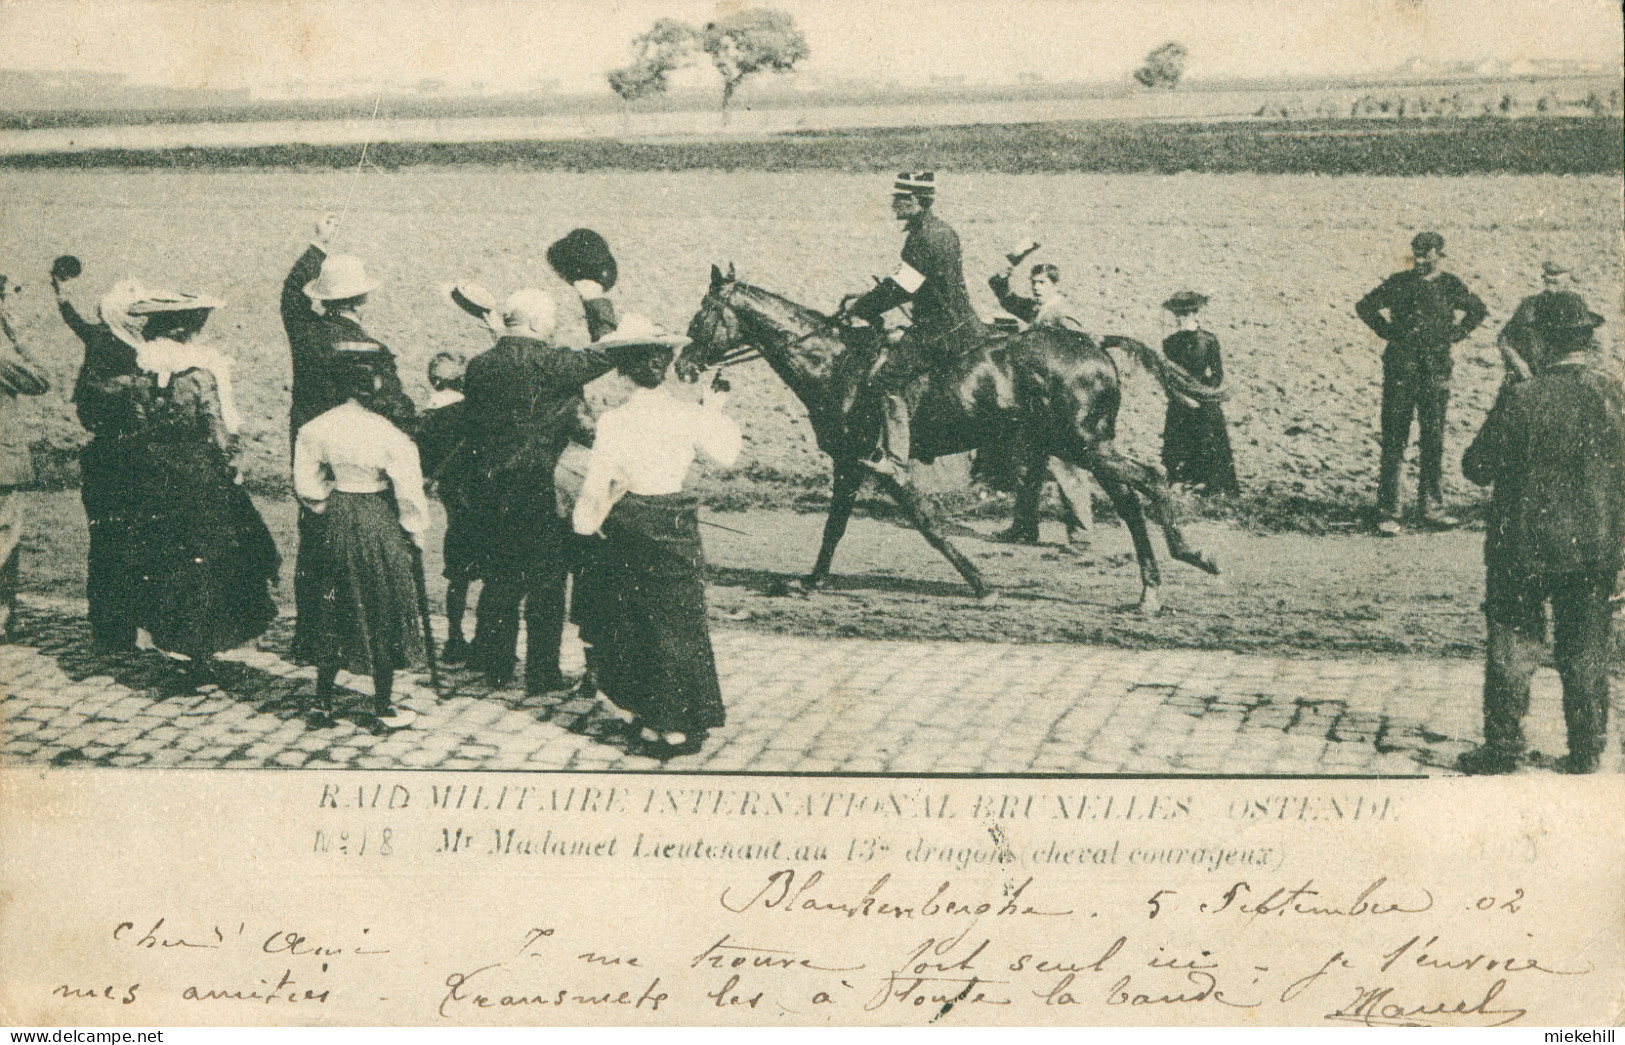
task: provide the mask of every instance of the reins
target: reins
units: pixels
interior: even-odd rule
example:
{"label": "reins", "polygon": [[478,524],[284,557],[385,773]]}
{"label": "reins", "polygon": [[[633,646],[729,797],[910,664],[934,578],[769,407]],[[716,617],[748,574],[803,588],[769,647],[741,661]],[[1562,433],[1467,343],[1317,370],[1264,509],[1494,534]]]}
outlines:
{"label": "reins", "polygon": [[[723,354],[721,358],[709,365],[720,369],[759,359],[762,354],[759,347],[747,344]],[[792,350],[810,338],[839,327],[840,316],[826,318],[805,333],[786,341],[780,348],[781,352]]]}

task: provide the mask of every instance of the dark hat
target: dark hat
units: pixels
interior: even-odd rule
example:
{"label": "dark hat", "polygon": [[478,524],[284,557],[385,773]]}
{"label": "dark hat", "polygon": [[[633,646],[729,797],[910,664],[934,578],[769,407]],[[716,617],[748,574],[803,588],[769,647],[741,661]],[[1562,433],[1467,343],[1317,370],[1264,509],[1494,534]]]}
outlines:
{"label": "dark hat", "polygon": [[1162,307],[1176,315],[1190,314],[1199,310],[1210,300],[1207,296],[1194,291],[1182,290],[1163,302]]}
{"label": "dark hat", "polygon": [[1569,269],[1557,262],[1552,260],[1547,260],[1542,263],[1541,268],[1543,277],[1548,278],[1556,278],[1569,273]]}
{"label": "dark hat", "polygon": [[933,200],[936,186],[934,172],[926,171],[917,173],[901,172],[894,181],[893,196],[909,195],[922,200]]}
{"label": "dark hat", "polygon": [[1566,292],[1548,295],[1537,306],[1533,321],[1538,330],[1548,335],[1581,332],[1588,333],[1604,323],[1603,317],[1590,311],[1580,295]]}
{"label": "dark hat", "polygon": [[604,237],[591,229],[577,228],[549,246],[546,255],[549,264],[561,278],[570,283],[586,280],[597,281],[606,291],[613,288],[618,276],[618,266]]}
{"label": "dark hat", "polygon": [[1444,238],[1439,234],[1432,231],[1425,231],[1417,234],[1413,237],[1410,244],[1412,253],[1417,255],[1424,254],[1430,251],[1438,251],[1442,253],[1444,248]]}

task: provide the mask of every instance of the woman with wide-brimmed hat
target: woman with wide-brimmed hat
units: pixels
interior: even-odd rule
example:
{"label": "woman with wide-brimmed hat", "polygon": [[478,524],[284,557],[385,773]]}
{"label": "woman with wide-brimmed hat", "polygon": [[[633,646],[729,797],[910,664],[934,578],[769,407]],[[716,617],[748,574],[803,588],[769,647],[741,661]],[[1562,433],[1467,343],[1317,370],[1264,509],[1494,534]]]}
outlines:
{"label": "woman with wide-brimmed hat", "polygon": [[359,352],[335,359],[332,368],[334,387],[344,400],[299,429],[294,456],[294,489],[304,507],[322,520],[314,536],[323,570],[316,580],[315,612],[300,625],[308,629],[317,675],[316,707],[310,715],[312,727],[332,725],[334,686],[339,668],[374,679],[372,709],[361,718],[368,727],[387,729],[405,727],[417,716],[410,710],[392,705],[394,671],[422,667],[426,662],[418,586],[419,555],[426,541],[429,517],[418,449],[411,439],[377,411],[383,387],[377,372]]}
{"label": "woman with wide-brimmed hat", "polygon": [[741,432],[723,413],[727,384],[714,382],[698,404],[677,398],[667,390],[675,354],[688,340],[661,332],[639,316],[625,316],[614,337],[598,344],[637,387],[625,404],[601,416],[572,522],[577,534],[602,536],[590,545],[590,566],[577,574],[576,608],[583,641],[591,644],[589,685],[603,692],[622,717],[641,727],[641,739],[660,757],[697,752],[710,730],[724,725],[725,716],[709,633],[703,582],[704,555],[698,531],[698,497],[682,487],[697,454],[727,468],[738,458]]}
{"label": "woman with wide-brimmed hat", "polygon": [[109,317],[115,333],[130,337],[136,354],[134,397],[140,421],[132,454],[137,565],[133,623],[148,632],[157,648],[189,659],[184,670],[199,684],[213,679],[213,655],[262,635],[277,612],[267,589],[276,577],[280,559],[267,527],[243,489],[233,461],[240,424],[232,388],[230,359],[197,339],[212,311],[223,303],[205,295],[148,292]]}

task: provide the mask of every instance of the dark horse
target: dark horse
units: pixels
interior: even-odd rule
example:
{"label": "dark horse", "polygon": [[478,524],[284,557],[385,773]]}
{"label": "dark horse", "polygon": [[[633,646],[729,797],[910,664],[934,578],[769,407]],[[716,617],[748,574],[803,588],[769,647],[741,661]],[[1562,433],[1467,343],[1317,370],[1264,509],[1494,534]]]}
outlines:
{"label": "dark horse", "polygon": [[[1156,471],[1122,456],[1113,443],[1121,393],[1117,368],[1109,355],[1085,334],[1039,326],[1016,336],[988,338],[981,346],[956,358],[945,373],[919,379],[910,387],[911,457],[922,460],[993,446],[1005,447],[1023,467],[1016,522],[1035,517],[1039,491],[1049,470],[1073,503],[1088,496],[1079,469],[1092,473],[1130,529],[1142,579],[1141,610],[1155,612],[1160,576],[1139,498],[1146,498],[1173,557],[1214,574],[1219,570],[1209,558],[1189,547],[1175,523],[1166,484]],[[835,460],[833,494],[817,561],[805,583],[816,586],[827,580],[836,546],[843,536],[862,480],[874,473],[862,463],[876,448],[881,419],[859,394],[883,346],[877,333],[866,328],[851,328],[771,292],[739,281],[713,267],[710,287],[687,333],[694,343],[684,354],[689,362],[707,366],[741,358],[746,347],[759,352],[807,408],[818,445]],[[927,541],[949,560],[980,598],[991,591],[980,571],[939,532],[906,477],[875,476]],[[1140,342],[1130,338],[1108,337],[1108,346],[1123,348],[1157,375],[1166,390],[1193,397],[1214,397]]]}

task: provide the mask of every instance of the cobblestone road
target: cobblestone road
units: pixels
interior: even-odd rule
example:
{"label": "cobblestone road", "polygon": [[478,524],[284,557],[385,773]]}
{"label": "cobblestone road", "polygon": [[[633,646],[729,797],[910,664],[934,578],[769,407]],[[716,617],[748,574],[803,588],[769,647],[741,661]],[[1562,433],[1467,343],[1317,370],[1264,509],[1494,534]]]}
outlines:
{"label": "cobblestone road", "polygon": [[[628,752],[617,722],[594,703],[560,694],[528,698],[520,688],[493,689],[469,671],[448,670],[439,697],[418,677],[397,685],[398,701],[422,714],[412,728],[378,737],[342,719],[334,729],[309,730],[299,713],[313,690],[313,672],[282,659],[291,625],[285,617],[259,645],[224,655],[230,667],[222,688],[181,689],[167,660],[155,653],[106,656],[91,651],[81,603],[24,598],[27,633],[19,644],[0,647],[0,763],[183,767],[543,770],[658,770],[712,772],[1114,774],[1439,774],[1481,737],[1479,661],[1450,659],[1309,659],[1184,650],[1136,651],[1100,647],[798,638],[717,627],[714,638],[729,722],[697,754],[663,763]],[[1551,756],[1565,752],[1557,678],[1548,668],[1538,674],[1528,728],[1533,747]],[[358,706],[371,681],[340,675]],[[565,669],[580,672],[580,646],[568,641]],[[1619,743],[1611,739],[1603,769],[1619,772]]]}

